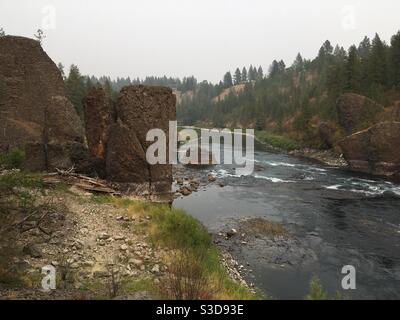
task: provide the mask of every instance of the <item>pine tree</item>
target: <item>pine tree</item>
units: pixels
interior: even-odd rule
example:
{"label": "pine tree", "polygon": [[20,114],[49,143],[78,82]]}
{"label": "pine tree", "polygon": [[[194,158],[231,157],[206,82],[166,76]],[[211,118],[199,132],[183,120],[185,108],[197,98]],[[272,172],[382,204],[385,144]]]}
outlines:
{"label": "pine tree", "polygon": [[224,77],[223,81],[225,89],[226,88],[228,88],[233,86],[233,82],[231,73],[229,72],[227,72]]}
{"label": "pine tree", "polygon": [[278,64],[279,68],[279,72],[281,73],[285,72],[286,68],[286,66],[283,60],[280,60]]}
{"label": "pine tree", "polygon": [[269,78],[272,78],[279,74],[280,70],[279,69],[279,65],[278,61],[274,60],[271,65],[269,69]]}
{"label": "pine tree", "polygon": [[371,43],[370,39],[366,36],[365,37],[361,43],[359,45],[358,49],[358,53],[361,59],[365,59],[369,56],[371,49]]}
{"label": "pine tree", "polygon": [[257,71],[257,81],[261,81],[264,77],[264,72],[262,66],[259,66],[258,70]]}
{"label": "pine tree", "polygon": [[389,62],[391,74],[390,73],[391,82],[390,80],[391,84],[392,85],[399,88],[400,86],[400,30],[398,33],[391,38],[391,45],[389,58]]}
{"label": "pine tree", "polygon": [[388,71],[387,64],[387,49],[385,43],[381,41],[381,40],[378,34],[376,34],[372,42],[372,47],[370,56],[368,60],[369,66],[369,77],[371,85],[378,85],[385,86],[387,83],[387,75]]}
{"label": "pine tree", "polygon": [[257,77],[257,70],[251,65],[250,64],[248,75],[248,80],[251,81],[255,81]]}
{"label": "pine tree", "polygon": [[246,67],[243,67],[242,72],[242,82],[247,82],[248,80],[248,76],[247,72]]}
{"label": "pine tree", "polygon": [[361,65],[360,58],[356,46],[352,46],[351,48],[350,46],[348,57],[345,68],[346,85],[346,89],[349,91],[358,93],[360,91]]}
{"label": "pine tree", "polygon": [[242,79],[242,77],[241,72],[239,68],[237,68],[235,72],[234,81],[235,85],[237,85],[241,83]]}
{"label": "pine tree", "polygon": [[43,31],[44,30],[38,29],[36,34],[34,36],[39,43],[42,44],[43,41],[46,37]]}
{"label": "pine tree", "polygon": [[61,74],[64,81],[65,81],[66,78],[65,75],[64,65],[60,62],[59,64],[58,62],[58,68]]}
{"label": "pine tree", "polygon": [[304,66],[303,59],[300,53],[298,53],[294,62],[292,66],[293,69],[297,72],[302,72],[304,70]]}
{"label": "pine tree", "polygon": [[66,82],[66,87],[69,100],[71,101],[80,117],[83,118],[83,105],[82,101],[86,94],[86,91],[84,79],[80,73],[79,68],[75,65],[71,65],[69,75],[65,82]]}
{"label": "pine tree", "polygon": [[3,28],[0,28],[0,37],[4,37],[5,36],[5,32]]}

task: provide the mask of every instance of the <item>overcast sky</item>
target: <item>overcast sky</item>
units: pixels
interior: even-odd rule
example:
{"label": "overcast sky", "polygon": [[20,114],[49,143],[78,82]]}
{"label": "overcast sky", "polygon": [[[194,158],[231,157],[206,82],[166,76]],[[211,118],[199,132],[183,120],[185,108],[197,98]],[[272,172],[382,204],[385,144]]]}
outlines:
{"label": "overcast sky", "polygon": [[193,75],[202,80],[219,81],[227,70],[234,70],[237,66],[262,65],[266,71],[273,59],[282,59],[290,66],[299,50],[306,58],[315,57],[323,41],[328,39],[334,44],[339,43],[347,48],[354,43],[359,43],[365,34],[372,37],[377,31],[386,42],[400,29],[400,0],[338,0],[332,1],[310,0],[282,0],[276,1],[254,0],[97,0],[0,0],[0,26],[9,34],[32,37],[38,28],[47,29],[43,46],[52,59],[67,66],[73,63],[78,65],[83,74],[141,77],[152,75],[184,76]]}

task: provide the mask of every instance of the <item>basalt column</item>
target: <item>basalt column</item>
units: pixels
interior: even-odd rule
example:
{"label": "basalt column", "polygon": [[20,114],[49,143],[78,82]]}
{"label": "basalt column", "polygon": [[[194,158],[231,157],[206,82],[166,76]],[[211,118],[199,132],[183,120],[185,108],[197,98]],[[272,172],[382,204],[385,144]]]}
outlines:
{"label": "basalt column", "polygon": [[108,142],[106,161],[107,178],[112,181],[128,184],[138,192],[148,192],[152,195],[159,196],[165,195],[171,193],[172,178],[172,166],[168,164],[164,164],[150,165],[146,159],[146,152],[151,143],[146,141],[146,136],[149,130],[154,129],[160,129],[164,131],[167,137],[167,153],[168,151],[168,139],[169,121],[176,121],[176,98],[171,89],[164,87],[134,86],[129,86],[122,89],[119,95],[116,105],[117,122],[110,128],[110,138]]}

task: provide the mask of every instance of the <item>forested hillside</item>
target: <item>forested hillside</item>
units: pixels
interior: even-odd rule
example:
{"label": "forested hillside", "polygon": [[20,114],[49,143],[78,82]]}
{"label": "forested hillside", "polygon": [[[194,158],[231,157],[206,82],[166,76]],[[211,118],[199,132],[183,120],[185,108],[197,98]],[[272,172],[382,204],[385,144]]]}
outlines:
{"label": "forested hillside", "polygon": [[[177,115],[181,124],[214,127],[241,127],[252,128],[269,133],[286,136],[306,146],[321,147],[321,141],[317,134],[322,123],[338,135],[337,140],[342,136],[338,131],[338,117],[336,105],[338,97],[345,93],[353,93],[368,97],[384,107],[390,107],[400,100],[400,31],[391,38],[390,43],[383,42],[377,33],[372,40],[366,36],[358,45],[353,45],[347,50],[339,45],[333,46],[329,40],[325,41],[314,59],[306,59],[299,53],[290,67],[282,60],[274,60],[265,74],[262,67],[237,68],[234,72],[227,72],[218,84],[205,81],[200,82],[192,76],[181,79],[168,77],[148,77],[144,79],[118,78],[114,80],[107,76],[97,78],[93,76],[83,76],[76,65],[71,66],[67,76],[63,67],[60,63],[59,67],[64,77],[69,98],[76,108],[80,116],[83,117],[82,101],[91,86],[102,86],[111,97],[115,98],[123,86],[134,84],[161,85],[173,88],[178,97]],[[363,129],[370,124],[366,120]],[[180,98],[187,92],[186,99]],[[371,124],[375,115],[371,114]]]}
{"label": "forested hillside", "polygon": [[[328,40],[321,47],[316,58],[311,60],[304,59],[299,52],[292,66],[286,66],[283,61],[273,61],[267,75],[263,75],[262,68],[256,69],[251,66],[250,71],[237,69],[233,76],[229,71],[218,85],[203,82],[199,84],[193,100],[182,103],[178,108],[178,118],[186,124],[195,124],[220,127],[248,127],[280,134],[285,134],[305,143],[319,143],[313,139],[317,125],[324,121],[334,126],[337,122],[336,101],[341,94],[351,92],[366,96],[384,106],[389,106],[400,99],[400,31],[391,38],[389,45],[381,40],[377,33],[372,40],[365,36],[358,46],[354,45],[347,50],[337,44],[334,48]],[[245,90],[239,95],[233,93],[218,101],[214,99],[223,89],[239,83],[247,84]]]}

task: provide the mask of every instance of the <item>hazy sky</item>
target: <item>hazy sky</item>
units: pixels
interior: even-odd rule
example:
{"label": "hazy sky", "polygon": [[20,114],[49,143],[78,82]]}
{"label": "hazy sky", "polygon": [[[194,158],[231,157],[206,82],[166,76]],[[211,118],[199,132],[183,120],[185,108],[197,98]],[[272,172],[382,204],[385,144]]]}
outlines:
{"label": "hazy sky", "polygon": [[98,0],[0,0],[0,26],[9,34],[32,37],[38,28],[47,29],[43,46],[52,59],[67,66],[75,62],[84,74],[141,77],[152,75],[184,76],[193,74],[201,80],[219,81],[227,70],[234,70],[237,66],[262,65],[266,71],[273,59],[282,59],[290,66],[299,50],[306,58],[314,58],[324,40],[328,39],[334,44],[339,43],[347,48],[354,43],[359,43],[365,34],[372,37],[377,31],[386,42],[400,29],[400,0],[338,0],[332,1],[310,0],[281,0],[277,1],[253,0]]}

